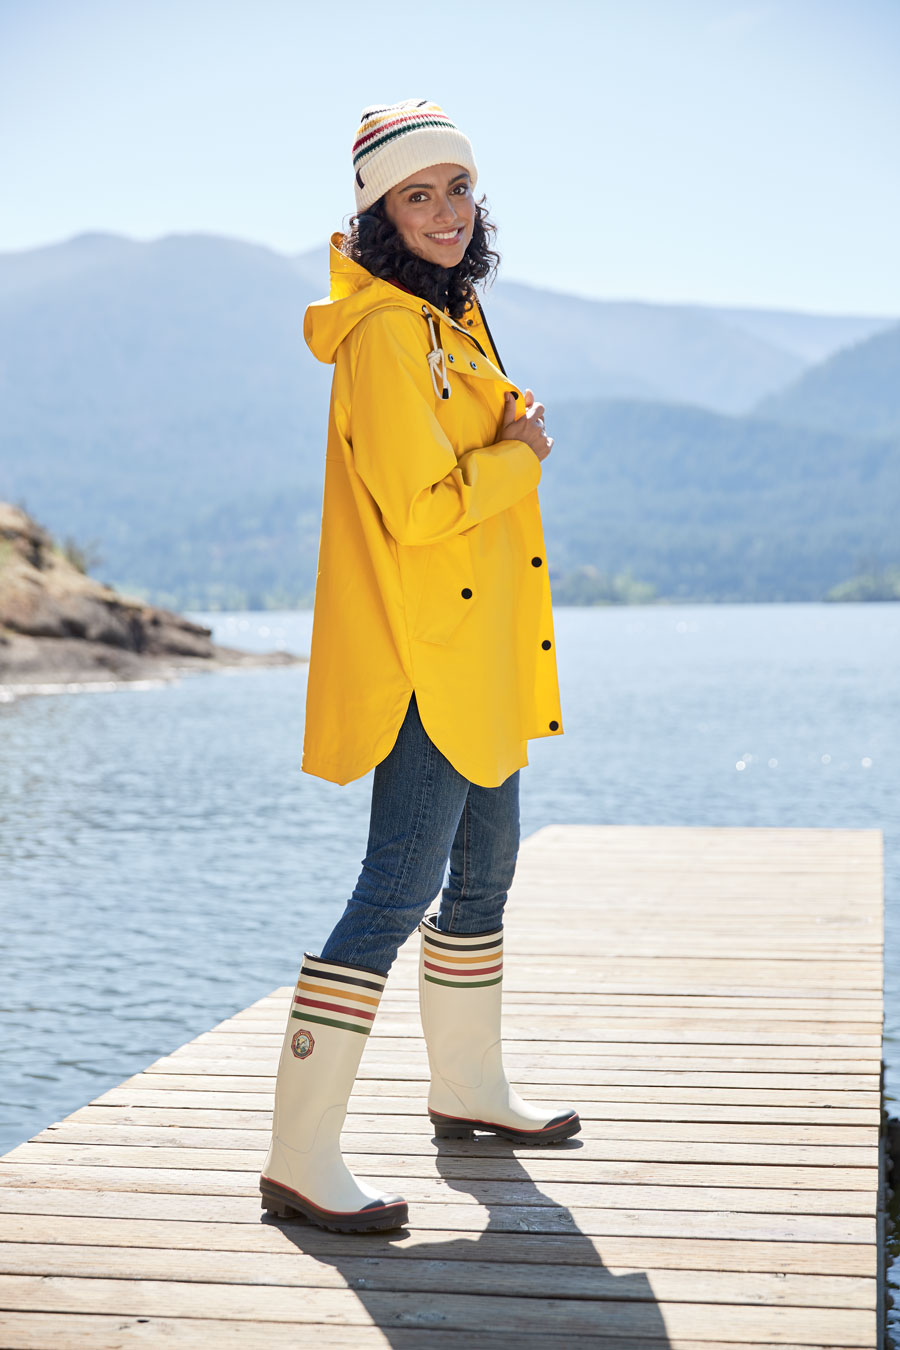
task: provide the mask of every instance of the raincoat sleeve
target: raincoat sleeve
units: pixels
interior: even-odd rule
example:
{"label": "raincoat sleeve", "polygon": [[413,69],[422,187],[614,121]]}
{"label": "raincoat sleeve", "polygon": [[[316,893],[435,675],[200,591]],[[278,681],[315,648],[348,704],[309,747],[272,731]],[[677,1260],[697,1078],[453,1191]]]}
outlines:
{"label": "raincoat sleeve", "polygon": [[378,506],[386,529],[400,544],[423,545],[446,539],[514,505],[539,484],[542,464],[526,442],[509,438],[457,454],[434,412],[435,395],[420,332],[420,321],[414,313],[395,311],[374,315],[360,326],[353,382],[349,423],[351,447],[356,469]]}

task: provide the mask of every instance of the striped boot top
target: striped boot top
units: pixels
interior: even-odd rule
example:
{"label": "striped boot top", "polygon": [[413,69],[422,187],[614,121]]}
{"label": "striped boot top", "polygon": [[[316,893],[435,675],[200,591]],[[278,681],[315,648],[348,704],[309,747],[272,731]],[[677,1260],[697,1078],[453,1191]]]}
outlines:
{"label": "striped boot top", "polygon": [[307,1022],[312,1022],[369,1035],[387,977],[370,971],[329,962],[306,954],[295,990],[291,1017]]}
{"label": "striped boot top", "polygon": [[423,938],[423,976],[426,982],[457,987],[476,988],[500,983],[502,978],[502,956],[503,944],[502,929],[492,934],[466,935],[454,935],[437,931],[424,922],[421,927]]}

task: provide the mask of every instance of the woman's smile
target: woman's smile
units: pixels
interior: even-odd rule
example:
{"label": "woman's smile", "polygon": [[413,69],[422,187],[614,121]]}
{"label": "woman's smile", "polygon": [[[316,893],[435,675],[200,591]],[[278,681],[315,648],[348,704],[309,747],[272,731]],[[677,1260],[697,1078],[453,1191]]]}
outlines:
{"label": "woman's smile", "polygon": [[440,244],[451,244],[459,242],[464,232],[464,227],[460,225],[457,229],[445,232],[428,234],[428,237]]}

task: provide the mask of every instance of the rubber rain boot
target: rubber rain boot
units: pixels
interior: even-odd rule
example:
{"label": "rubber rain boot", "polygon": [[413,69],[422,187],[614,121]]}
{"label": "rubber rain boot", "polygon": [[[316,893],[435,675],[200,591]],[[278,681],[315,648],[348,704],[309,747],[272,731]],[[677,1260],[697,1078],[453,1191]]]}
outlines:
{"label": "rubber rain boot", "polygon": [[428,1107],[437,1138],[472,1138],[474,1130],[488,1131],[515,1143],[544,1145],[562,1141],[581,1130],[580,1118],[572,1108],[550,1113],[527,1104],[509,1084],[503,1067],[501,1042],[502,928],[487,933],[459,935],[439,931],[431,914],[420,923],[422,942],[419,975],[420,1009],[431,1073]]}
{"label": "rubber rain boot", "polygon": [[341,1232],[379,1231],[404,1226],[408,1217],[407,1205],[399,1195],[386,1195],[354,1177],[341,1157],[340,1136],[349,1097],[387,977],[360,967],[322,959],[306,954],[292,1001],[276,1079],[272,1140],[260,1179],[262,1209],[284,1218],[300,1215],[325,1228]]}

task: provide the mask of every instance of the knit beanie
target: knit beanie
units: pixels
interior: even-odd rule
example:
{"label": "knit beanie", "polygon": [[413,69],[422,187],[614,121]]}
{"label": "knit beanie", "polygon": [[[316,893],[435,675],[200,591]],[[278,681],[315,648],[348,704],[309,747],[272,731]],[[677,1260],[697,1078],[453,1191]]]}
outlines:
{"label": "knit beanie", "polygon": [[364,109],[353,149],[353,162],[357,211],[364,212],[387,191],[412,174],[434,164],[447,163],[459,164],[469,171],[473,187],[477,180],[477,170],[471,143],[436,103],[425,100],[410,99],[393,105],[377,105]]}

